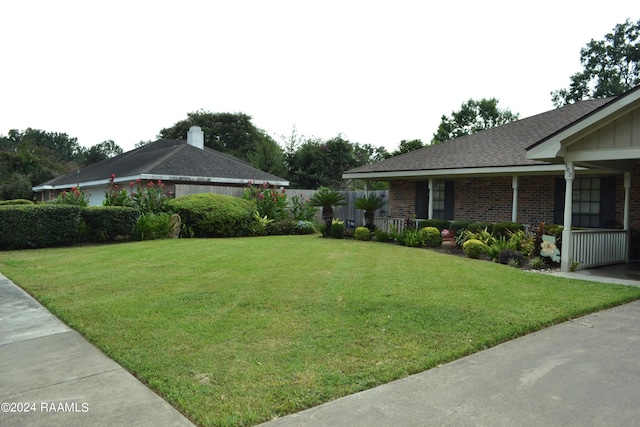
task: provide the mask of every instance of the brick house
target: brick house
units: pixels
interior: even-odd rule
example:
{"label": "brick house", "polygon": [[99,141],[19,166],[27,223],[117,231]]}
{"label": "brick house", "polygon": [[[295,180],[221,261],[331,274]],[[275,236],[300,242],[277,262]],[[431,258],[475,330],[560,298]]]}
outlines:
{"label": "brick house", "polygon": [[[345,172],[342,178],[386,181],[390,182],[388,211],[390,219],[413,216],[417,218],[498,222],[512,221],[531,225],[540,221],[564,225],[561,269],[568,272],[571,263],[578,262],[583,267],[628,261],[638,257],[634,237],[640,230],[640,86],[618,97],[583,101],[473,134],[411,152]],[[580,231],[572,231],[569,226],[578,227]]]}
{"label": "brick house", "polygon": [[[106,187],[112,174],[116,176],[114,183],[129,189],[129,183],[139,180],[144,186],[147,182],[160,180],[164,183],[166,190],[177,197],[184,195],[213,191],[224,193],[223,189],[234,190],[247,185],[250,181],[259,185],[267,182],[272,185],[287,187],[289,182],[279,177],[257,169],[239,159],[204,146],[204,134],[200,127],[192,126],[187,135],[187,141],[181,141],[161,139],[146,145],[81,169],[76,172],[58,177],[33,187],[39,201],[53,200],[61,192],[79,186],[89,194],[89,205],[101,205],[104,198]],[[230,191],[231,195],[238,191]]]}

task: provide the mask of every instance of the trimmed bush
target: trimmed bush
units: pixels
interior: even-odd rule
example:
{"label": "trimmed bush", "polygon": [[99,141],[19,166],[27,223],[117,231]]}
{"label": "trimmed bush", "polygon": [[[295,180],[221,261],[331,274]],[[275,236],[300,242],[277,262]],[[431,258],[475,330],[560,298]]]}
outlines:
{"label": "trimmed bush", "polygon": [[470,239],[463,243],[463,253],[470,258],[478,259],[486,252],[487,247],[482,241],[475,239]]}
{"label": "trimmed bush", "polygon": [[340,239],[344,238],[345,230],[345,228],[344,223],[338,222],[334,222],[336,223],[332,223],[331,230],[330,235],[331,233],[331,237],[338,239]]}
{"label": "trimmed bush", "polygon": [[418,228],[424,229],[426,227],[434,227],[441,231],[445,229],[449,229],[451,224],[450,221],[437,219],[432,219],[428,220],[424,220],[418,222]]}
{"label": "trimmed bush", "polygon": [[256,211],[255,203],[241,198],[211,193],[202,193],[177,198],[168,201],[169,210],[179,214],[182,220],[184,235],[191,237],[229,237],[249,235],[255,220],[254,215]]}
{"label": "trimmed bush", "polygon": [[80,239],[92,242],[123,240],[129,239],[134,233],[136,226],[136,222],[140,215],[139,210],[133,208],[117,206],[94,206],[81,209],[81,217],[84,225],[84,229],[81,233]]}
{"label": "trimmed bush", "polygon": [[493,225],[493,230],[492,228],[493,233],[496,237],[503,236],[508,237],[510,236],[510,232],[513,233],[517,231],[524,231],[524,227],[521,223],[507,222],[500,222],[502,223],[497,223]]}
{"label": "trimmed bush", "polygon": [[44,205],[8,205],[0,208],[0,249],[41,248],[68,245],[77,242],[79,226],[81,222],[81,207],[69,205],[57,205],[48,204]]}
{"label": "trimmed bush", "polygon": [[442,243],[443,239],[441,234],[441,230],[435,227],[425,227],[421,230],[424,235],[424,245],[428,247],[433,248],[440,247]]}
{"label": "trimmed bush", "polygon": [[493,224],[488,222],[474,222],[470,224],[469,224],[467,228],[468,231],[475,233],[481,231],[485,229],[490,233],[492,233],[493,228]]}
{"label": "trimmed bush", "polygon": [[525,258],[521,252],[509,249],[503,249],[499,254],[498,258],[498,262],[502,264],[508,265],[512,263],[518,266],[523,265]]}
{"label": "trimmed bush", "polygon": [[0,206],[13,205],[34,205],[34,202],[26,199],[14,199],[10,200],[1,200],[0,202]]}
{"label": "trimmed bush", "polygon": [[473,223],[473,221],[452,221],[449,226],[449,230],[453,231],[454,234],[457,234],[459,230],[464,230],[468,229],[469,225]]}
{"label": "trimmed bush", "polygon": [[392,241],[392,239],[389,233],[385,231],[379,230],[375,230],[374,233],[375,241],[384,243]]}
{"label": "trimmed bush", "polygon": [[364,241],[368,241],[371,240],[371,231],[366,227],[357,227],[355,230],[355,236],[356,240]]}

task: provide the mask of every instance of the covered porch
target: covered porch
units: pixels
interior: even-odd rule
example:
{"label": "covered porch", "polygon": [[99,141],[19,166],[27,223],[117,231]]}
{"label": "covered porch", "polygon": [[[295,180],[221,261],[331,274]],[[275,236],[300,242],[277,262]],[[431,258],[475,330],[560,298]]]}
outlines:
{"label": "covered porch", "polygon": [[[573,270],[629,262],[631,229],[640,227],[640,206],[637,202],[639,196],[640,178],[638,167],[640,160],[640,90],[637,88],[617,98],[570,126],[527,148],[527,159],[541,160],[564,165],[565,197],[564,203],[561,263],[561,272],[567,272]],[[576,210],[579,209],[580,193],[574,187],[577,170],[607,170],[616,175],[624,175],[624,202],[622,206],[622,229],[593,229],[571,230],[575,226]]]}

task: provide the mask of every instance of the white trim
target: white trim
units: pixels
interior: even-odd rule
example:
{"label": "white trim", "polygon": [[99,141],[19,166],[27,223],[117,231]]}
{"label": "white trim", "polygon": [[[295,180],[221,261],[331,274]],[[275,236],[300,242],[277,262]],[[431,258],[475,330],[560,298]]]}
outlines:
{"label": "white trim", "polygon": [[[260,186],[266,182],[270,184],[278,186],[289,186],[289,181],[270,181],[255,179],[234,179],[211,177],[185,176],[162,175],[150,174],[142,174],[138,175],[125,177],[116,177],[114,183],[123,183],[134,182],[138,180],[146,180],[155,181],[159,180],[168,182],[193,183],[209,184],[210,183],[237,184],[246,185],[250,181]],[[75,186],[86,187],[105,185],[109,184],[109,179],[85,182],[81,182],[73,184],[53,185],[42,185],[31,188],[35,192],[49,190],[54,190],[70,188]]]}
{"label": "white trim", "polygon": [[[439,176],[456,177],[491,175],[491,176],[508,175],[529,175],[552,174],[559,174],[564,172],[564,164],[550,164],[546,165],[520,166],[496,167],[470,168],[423,170],[378,172],[346,173],[342,175],[342,179],[382,179],[417,178],[421,178],[429,176],[435,177]],[[576,170],[588,170],[585,168],[580,168],[576,167]]]}
{"label": "white trim", "polygon": [[551,160],[565,155],[563,144],[566,140],[573,139],[577,140],[585,134],[590,133],[597,128],[601,128],[612,122],[630,111],[629,107],[640,99],[640,90],[636,90],[635,92],[627,96],[623,96],[604,108],[583,119],[540,144],[530,148],[526,152],[526,158],[532,160]]}

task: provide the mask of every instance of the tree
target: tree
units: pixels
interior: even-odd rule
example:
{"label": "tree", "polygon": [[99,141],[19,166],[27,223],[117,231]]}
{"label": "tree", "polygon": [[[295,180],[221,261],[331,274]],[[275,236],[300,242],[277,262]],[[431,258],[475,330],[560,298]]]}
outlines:
{"label": "tree", "polygon": [[360,210],[364,210],[365,226],[372,232],[375,228],[374,223],[374,219],[375,211],[385,206],[387,202],[383,197],[376,195],[372,194],[368,194],[368,195],[357,198],[355,202],[355,208]]}
{"label": "tree", "polygon": [[576,73],[570,77],[570,87],[551,92],[553,104],[557,107],[585,99],[593,99],[619,95],[640,84],[640,19],[635,24],[628,19],[622,24],[618,24],[613,28],[613,32],[606,34],[603,40],[591,40],[580,52],[580,61],[584,68],[581,72]]}
{"label": "tree", "polygon": [[520,114],[513,113],[508,109],[499,109],[497,105],[499,99],[493,98],[488,99],[484,98],[478,101],[471,99],[462,105],[460,110],[452,113],[451,118],[443,115],[439,126],[437,132],[433,134],[432,144],[435,144],[478,132],[479,131],[496,127],[518,119]]}
{"label": "tree", "polygon": [[255,149],[259,142],[263,140],[266,134],[252,124],[250,116],[242,113],[216,113],[201,110],[187,114],[187,119],[179,121],[171,127],[162,129],[158,136],[162,138],[180,140],[185,140],[190,126],[198,126],[205,132],[205,146],[234,156],[245,161],[250,161],[250,155]]}
{"label": "tree", "polygon": [[401,154],[407,153],[424,147],[424,145],[420,139],[416,139],[412,140],[401,140],[398,148],[391,154],[394,156]]}
{"label": "tree", "polygon": [[265,134],[264,137],[258,141],[253,151],[249,155],[249,159],[253,167],[266,172],[273,174],[277,176],[284,177],[286,173],[286,169],[284,161],[284,150],[279,146],[277,142]]}
{"label": "tree", "polygon": [[337,191],[322,187],[318,192],[314,193],[310,200],[311,206],[322,207],[322,217],[325,223],[325,232],[323,233],[326,237],[330,234],[333,217],[333,206],[342,206],[346,205],[346,201],[343,195]]}
{"label": "tree", "polygon": [[116,144],[113,140],[107,140],[93,146],[86,150],[79,156],[78,161],[86,166],[118,155],[123,153],[123,149]]}

